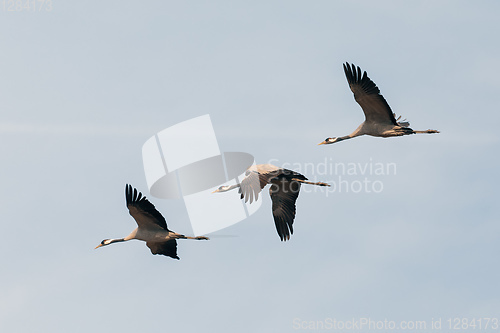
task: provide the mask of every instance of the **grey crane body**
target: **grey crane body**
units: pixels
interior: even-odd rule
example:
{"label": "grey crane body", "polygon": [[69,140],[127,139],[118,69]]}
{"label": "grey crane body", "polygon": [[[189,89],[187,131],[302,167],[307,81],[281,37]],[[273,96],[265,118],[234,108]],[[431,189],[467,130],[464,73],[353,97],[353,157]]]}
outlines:
{"label": "grey crane body", "polygon": [[146,228],[137,228],[131,232],[128,236],[123,239],[128,240],[134,239],[141,240],[146,242],[150,241],[151,242],[164,242],[175,239],[182,238],[183,235],[171,231],[160,229],[150,228],[144,227]]}
{"label": "grey crane body", "polygon": [[278,235],[282,241],[289,240],[291,234],[293,234],[293,224],[296,213],[296,201],[299,194],[301,184],[308,184],[320,186],[331,186],[321,182],[309,182],[306,177],[301,174],[294,171],[278,167],[271,164],[260,164],[250,167],[246,172],[246,176],[241,183],[228,186],[221,186],[213,192],[225,192],[239,187],[240,198],[251,203],[258,198],[259,193],[267,184],[271,185],[269,191],[272,201],[272,206],[273,216]]}
{"label": "grey crane body", "polygon": [[366,71],[361,74],[361,69],[353,65],[347,63],[343,65],[345,74],[350,88],[354,95],[355,100],[361,107],[365,115],[365,121],[353,132],[347,136],[339,137],[331,137],[318,144],[330,144],[359,136],[366,135],[378,137],[394,137],[413,134],[424,133],[440,133],[436,130],[429,130],[419,131],[411,129],[408,121],[399,121],[401,117],[396,119],[394,114],[385,99],[380,93],[379,89],[371,79],[367,75]]}
{"label": "grey crane body", "polygon": [[147,198],[130,185],[126,185],[126,202],[130,215],[134,218],[137,223],[138,227],[132,231],[129,235],[123,238],[115,239],[105,239],[96,248],[119,242],[128,241],[134,239],[145,241],[153,254],[159,254],[171,257],[175,259],[180,259],[177,255],[177,246],[176,239],[185,239],[208,240],[208,238],[203,236],[195,237],[190,237],[170,231],[167,226],[166,221],[159,211],[157,211],[153,204],[146,199]]}

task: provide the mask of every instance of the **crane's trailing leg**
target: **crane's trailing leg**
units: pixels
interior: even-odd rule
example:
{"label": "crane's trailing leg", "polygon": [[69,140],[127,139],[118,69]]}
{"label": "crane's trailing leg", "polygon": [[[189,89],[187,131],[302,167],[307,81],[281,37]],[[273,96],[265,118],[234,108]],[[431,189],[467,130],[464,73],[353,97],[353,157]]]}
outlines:
{"label": "crane's trailing leg", "polygon": [[379,136],[385,137],[400,136],[414,134],[427,134],[440,133],[439,131],[435,130],[426,130],[422,131],[414,130],[408,127],[395,127],[392,129],[384,132]]}
{"label": "crane's trailing leg", "polygon": [[413,133],[417,134],[421,134],[428,133],[426,134],[441,133],[437,130],[434,130],[428,129],[429,130],[419,131],[413,131]]}
{"label": "crane's trailing leg", "polygon": [[187,236],[180,234],[176,234],[175,237],[179,239],[186,239],[203,240],[209,240],[209,238],[204,236],[200,236],[194,237]]}
{"label": "crane's trailing leg", "polygon": [[292,178],[292,181],[297,181],[302,183],[314,185],[321,186],[326,186],[330,187],[330,185],[326,183],[320,182],[311,182],[300,179],[294,178]]}

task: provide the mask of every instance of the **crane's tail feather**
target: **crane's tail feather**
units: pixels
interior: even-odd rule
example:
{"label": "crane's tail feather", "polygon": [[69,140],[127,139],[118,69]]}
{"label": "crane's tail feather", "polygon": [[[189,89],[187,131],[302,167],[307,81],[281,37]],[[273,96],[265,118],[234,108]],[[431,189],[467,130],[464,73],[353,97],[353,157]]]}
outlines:
{"label": "crane's tail feather", "polygon": [[[396,114],[394,112],[393,114],[394,118],[395,118],[398,125],[398,126],[402,127],[409,128],[410,124],[407,120],[408,119],[399,120],[403,117],[401,116],[400,116],[396,118]],[[426,134],[441,133],[439,132],[440,131],[428,129],[430,130],[421,131],[411,130],[411,132],[409,133],[403,133],[406,134],[419,134],[428,133]]]}
{"label": "crane's tail feather", "polygon": [[[402,116],[398,116],[400,117],[397,117],[396,121],[399,126],[404,127],[409,127],[410,125],[410,123],[406,120],[408,119],[405,119],[401,121],[399,120],[403,117]],[[396,118],[396,114],[394,112],[393,114],[394,118]]]}

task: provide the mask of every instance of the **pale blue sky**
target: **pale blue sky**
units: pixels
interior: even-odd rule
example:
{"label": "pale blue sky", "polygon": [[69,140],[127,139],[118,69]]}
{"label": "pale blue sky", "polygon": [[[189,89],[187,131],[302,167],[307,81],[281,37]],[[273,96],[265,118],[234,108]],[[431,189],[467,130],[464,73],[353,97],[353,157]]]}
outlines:
{"label": "pale blue sky", "polygon": [[[0,12],[0,124],[2,225],[0,291],[0,331],[5,332],[88,332],[92,331],[225,332],[294,332],[293,319],[308,321],[370,317],[376,320],[426,320],[459,316],[471,318],[500,316],[498,177],[498,121],[500,4],[495,1],[376,1],[192,1],[188,3],[169,1],[53,1],[52,12]],[[130,183],[148,195],[140,151],[145,141],[160,130],[202,114],[210,114],[221,151],[241,151],[253,154],[258,163],[320,163],[326,160],[341,163],[395,163],[397,174],[370,178],[384,182],[382,193],[301,193],[291,242],[280,243],[272,218],[270,201],[265,192],[262,208],[250,218],[221,232],[237,236],[214,238],[207,242],[179,241],[179,261],[151,254],[143,242],[135,241],[93,250],[102,239],[126,236],[136,225],[125,208],[124,185]],[[366,70],[396,113],[407,117],[414,129],[440,129],[442,134],[386,139],[363,137],[329,146],[317,146],[325,137],[350,134],[364,119],[346,83],[341,64],[347,60]],[[150,198],[176,232],[191,233],[183,201]],[[329,174],[316,179],[330,182],[338,176]]]}

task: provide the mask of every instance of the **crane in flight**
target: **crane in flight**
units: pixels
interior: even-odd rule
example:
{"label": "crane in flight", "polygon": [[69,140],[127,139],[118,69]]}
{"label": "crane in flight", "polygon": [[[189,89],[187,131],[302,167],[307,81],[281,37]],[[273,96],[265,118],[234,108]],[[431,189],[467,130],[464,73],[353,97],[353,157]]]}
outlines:
{"label": "crane in flight", "polygon": [[305,176],[297,172],[279,167],[269,164],[258,164],[250,167],[245,173],[246,177],[238,184],[221,186],[212,193],[225,192],[239,187],[240,198],[246,201],[252,203],[253,199],[257,200],[260,192],[267,184],[271,184],[269,191],[272,202],[272,211],[277,232],[282,242],[288,240],[293,232],[293,224],[296,213],[296,203],[299,193],[301,184],[308,184],[320,186],[331,186],[322,182],[309,182]]}
{"label": "crane in flight", "polygon": [[343,67],[349,86],[354,95],[355,100],[361,107],[365,115],[365,121],[353,132],[347,136],[327,138],[318,145],[331,144],[359,136],[368,135],[378,137],[390,137],[424,133],[440,133],[436,130],[427,130],[419,131],[411,129],[409,122],[404,121],[399,121],[401,116],[396,119],[395,115],[375,84],[367,75],[365,70],[362,75],[361,69],[353,64],[345,63]]}
{"label": "crane in flight", "polygon": [[127,236],[123,238],[115,239],[104,239],[96,248],[109,245],[114,243],[126,241],[134,239],[145,241],[147,246],[151,249],[152,254],[161,254],[176,259],[180,259],[177,255],[177,246],[176,239],[186,239],[207,240],[210,238],[204,236],[192,237],[185,236],[174,232],[168,229],[165,218],[162,215],[147,198],[130,185],[127,184],[125,190],[126,204],[130,214],[136,221],[138,227]]}

